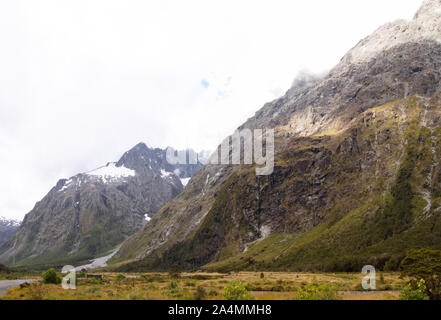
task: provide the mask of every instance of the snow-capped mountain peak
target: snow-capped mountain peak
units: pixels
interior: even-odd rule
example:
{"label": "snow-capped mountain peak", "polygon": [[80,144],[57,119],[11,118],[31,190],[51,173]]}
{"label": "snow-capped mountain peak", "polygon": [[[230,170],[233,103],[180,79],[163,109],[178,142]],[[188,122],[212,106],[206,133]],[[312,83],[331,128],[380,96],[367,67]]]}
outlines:
{"label": "snow-capped mountain peak", "polygon": [[136,175],[136,170],[129,169],[123,166],[117,166],[115,162],[111,162],[106,165],[85,173],[86,175],[98,177],[105,183],[114,181],[123,178],[132,177]]}
{"label": "snow-capped mountain peak", "polygon": [[[83,252],[87,252],[90,258],[96,258],[96,254],[102,254],[106,247],[119,245],[121,240],[133,234],[145,225],[148,220],[164,205],[180,193],[184,189],[180,179],[187,179],[202,167],[201,163],[190,165],[171,165],[166,160],[166,151],[158,148],[149,148],[143,142],[124,153],[118,162],[110,162],[96,169],[78,174],[68,179],[61,179],[57,184],[26,216],[22,225],[15,234],[8,233],[8,237],[0,252],[0,263],[8,260],[16,242],[22,257],[33,257],[48,254],[48,261],[58,259],[61,255],[53,256],[49,253],[63,249],[65,256],[73,262],[78,258],[84,260]],[[70,240],[67,248],[65,240],[67,236]],[[32,241],[27,239],[38,239]]]}
{"label": "snow-capped mountain peak", "polygon": [[16,227],[20,226],[20,222],[16,220],[12,219],[8,219],[4,217],[0,216],[0,225],[5,226],[12,227]]}
{"label": "snow-capped mountain peak", "polygon": [[16,220],[4,218],[5,217],[0,217],[0,247],[10,238],[19,227],[20,226],[20,222]]}

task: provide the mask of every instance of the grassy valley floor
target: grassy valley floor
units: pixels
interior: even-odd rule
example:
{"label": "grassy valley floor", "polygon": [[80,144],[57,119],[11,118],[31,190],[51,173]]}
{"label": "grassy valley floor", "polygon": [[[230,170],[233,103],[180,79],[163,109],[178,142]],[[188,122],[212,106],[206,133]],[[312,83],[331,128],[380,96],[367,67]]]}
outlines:
{"label": "grassy valley floor", "polygon": [[5,300],[109,300],[192,300],[196,299],[211,300],[224,299],[224,289],[232,280],[239,280],[244,283],[254,299],[259,300],[294,300],[298,291],[312,283],[320,285],[325,284],[337,293],[338,299],[349,300],[397,300],[399,296],[399,290],[404,286],[406,279],[401,279],[398,273],[388,273],[376,274],[377,291],[363,291],[361,284],[364,274],[358,273],[290,273],[266,272],[262,273],[258,272],[242,272],[229,274],[213,273],[184,273],[177,279],[173,279],[166,273],[131,274],[127,273],[102,273],[103,279],[85,278],[77,279],[76,290],[64,290],[61,285],[37,283],[24,284],[9,290],[0,299]]}

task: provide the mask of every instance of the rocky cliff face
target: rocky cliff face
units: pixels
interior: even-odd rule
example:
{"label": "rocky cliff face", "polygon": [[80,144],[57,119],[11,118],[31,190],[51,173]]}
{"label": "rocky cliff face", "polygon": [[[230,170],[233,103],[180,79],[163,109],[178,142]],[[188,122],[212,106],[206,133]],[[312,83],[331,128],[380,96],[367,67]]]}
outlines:
{"label": "rocky cliff face", "polygon": [[427,0],[412,21],[399,21],[382,27],[351,50],[329,74],[319,79],[301,79],[281,98],[267,104],[240,128],[274,128],[276,132],[276,165],[273,175],[266,177],[256,177],[252,166],[207,166],[193,177],[185,191],[165,206],[145,227],[126,242],[112,262],[127,262],[119,267],[124,270],[163,270],[175,262],[189,269],[203,268],[210,270],[266,269],[285,270],[313,269],[328,270],[355,270],[366,261],[381,268],[393,268],[408,248],[423,246],[441,247],[440,204],[440,172],[441,66],[441,0]]}
{"label": "rocky cliff face", "polygon": [[418,94],[431,96],[439,89],[438,85],[440,80],[439,61],[441,42],[441,0],[426,0],[412,21],[401,20],[384,25],[371,35],[361,41],[343,57],[339,64],[320,80],[310,79],[310,81],[295,81],[292,88],[281,98],[267,104],[242,126],[250,128],[275,127],[283,134],[292,134],[303,136],[323,133],[332,130],[340,130],[353,118],[365,110],[398,99]]}
{"label": "rocky cliff face", "polygon": [[14,220],[8,219],[1,217],[0,218],[0,246],[7,241],[18,228],[20,224],[20,223]]}
{"label": "rocky cliff face", "polygon": [[148,148],[145,144],[141,143],[125,153],[118,162],[108,164],[100,168],[65,179],[60,180],[44,198],[36,204],[33,210],[27,214],[20,228],[0,250],[0,260],[7,262],[14,256],[19,264],[45,265],[49,264],[82,262],[106,252],[140,229],[162,206],[181,192],[183,188],[181,179],[186,180],[201,167],[201,163],[181,168],[183,165],[170,165],[166,160],[166,150]]}

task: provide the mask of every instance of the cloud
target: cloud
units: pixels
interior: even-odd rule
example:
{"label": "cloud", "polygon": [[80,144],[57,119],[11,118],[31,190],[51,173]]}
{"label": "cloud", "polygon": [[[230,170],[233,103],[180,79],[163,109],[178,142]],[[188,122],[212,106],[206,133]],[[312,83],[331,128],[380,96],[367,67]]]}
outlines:
{"label": "cloud", "polygon": [[366,2],[345,0],[334,2],[324,0],[298,1],[197,1],[85,0],[69,1],[47,0],[36,1],[15,0],[0,3],[0,43],[0,193],[0,216],[22,218],[47,192],[59,179],[92,169],[120,157],[122,153],[140,141],[156,147],[211,149],[262,106],[288,89],[296,73],[304,67],[316,73],[330,68],[357,42],[384,22],[402,17],[411,18],[421,1],[377,0]]}

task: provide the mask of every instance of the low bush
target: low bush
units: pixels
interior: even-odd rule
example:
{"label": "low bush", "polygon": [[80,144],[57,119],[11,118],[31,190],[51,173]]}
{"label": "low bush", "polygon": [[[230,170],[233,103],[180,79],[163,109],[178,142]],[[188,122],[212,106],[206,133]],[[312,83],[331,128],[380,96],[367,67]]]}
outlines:
{"label": "low bush", "polygon": [[339,295],[337,291],[328,284],[320,284],[313,282],[299,289],[295,297],[295,300],[341,300],[341,296]]}
{"label": "low bush", "polygon": [[231,280],[227,285],[224,290],[223,296],[225,300],[253,300],[253,298],[249,291],[248,292],[247,284],[239,280]]}
{"label": "low bush", "polygon": [[177,280],[172,280],[169,284],[170,293],[175,294],[179,292],[179,284]]}
{"label": "low bush", "polygon": [[400,264],[401,275],[413,278],[413,280],[409,283],[414,291],[418,288],[419,285],[421,289],[421,283],[424,283],[424,289],[425,293],[429,298],[431,300],[441,300],[441,251],[428,249],[419,249],[417,250],[411,250],[406,258]]}
{"label": "low bush", "polygon": [[171,289],[176,289],[178,286],[178,282],[175,280],[174,280],[170,282],[169,287]]}
{"label": "low bush", "polygon": [[422,278],[420,281],[414,281],[409,283],[405,286],[403,288],[400,293],[400,300],[428,300],[429,298],[427,294],[426,293],[427,288],[426,287],[425,282]]}
{"label": "low bush", "polygon": [[61,283],[61,279],[57,274],[54,268],[51,268],[43,273],[42,276],[42,282],[45,284],[59,284]]}

